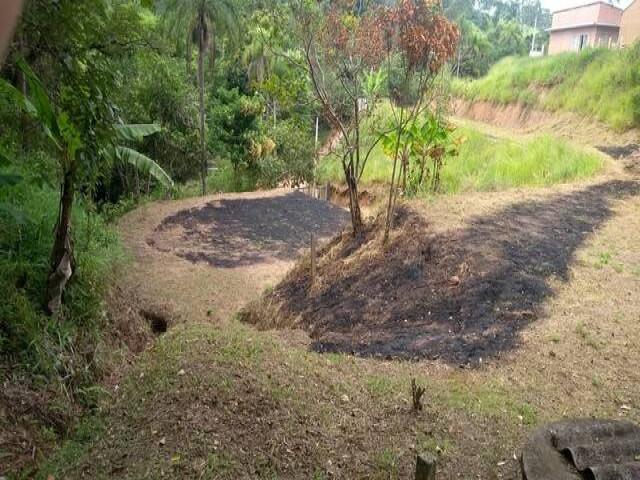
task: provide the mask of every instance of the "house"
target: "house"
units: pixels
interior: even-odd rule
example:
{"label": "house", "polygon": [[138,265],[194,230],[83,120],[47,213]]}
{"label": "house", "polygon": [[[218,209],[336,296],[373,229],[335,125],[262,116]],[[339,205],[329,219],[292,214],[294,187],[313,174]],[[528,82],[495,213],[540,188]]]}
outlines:
{"label": "house", "polygon": [[640,0],[635,0],[623,11],[620,27],[619,42],[622,47],[625,47],[630,45],[640,37]]}
{"label": "house", "polygon": [[618,44],[621,20],[623,15],[623,9],[603,1],[598,1],[553,12],[552,25],[548,30],[550,35],[548,53],[553,54],[569,51],[578,51],[590,47],[610,47]]}

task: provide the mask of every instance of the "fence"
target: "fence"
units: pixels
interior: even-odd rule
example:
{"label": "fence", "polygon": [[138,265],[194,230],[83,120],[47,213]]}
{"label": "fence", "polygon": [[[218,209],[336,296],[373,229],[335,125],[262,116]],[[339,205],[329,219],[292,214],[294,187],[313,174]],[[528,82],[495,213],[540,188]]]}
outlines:
{"label": "fence", "polygon": [[305,194],[314,198],[326,201],[330,201],[332,188],[328,182],[324,185],[307,185],[299,187],[298,186],[298,190]]}

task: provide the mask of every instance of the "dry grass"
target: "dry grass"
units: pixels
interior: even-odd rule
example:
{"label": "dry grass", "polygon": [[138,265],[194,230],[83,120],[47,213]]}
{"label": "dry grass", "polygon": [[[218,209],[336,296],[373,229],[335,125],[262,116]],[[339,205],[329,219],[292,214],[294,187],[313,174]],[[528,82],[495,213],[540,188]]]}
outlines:
{"label": "dry grass", "polygon": [[[149,295],[171,296],[186,319],[146,352],[118,388],[112,387],[113,401],[40,472],[60,478],[233,478],[408,478],[418,450],[433,450],[439,453],[441,478],[520,478],[516,458],[526,434],[537,424],[566,416],[602,416],[640,421],[640,370],[632,367],[640,362],[640,295],[640,237],[639,196],[611,199],[609,216],[575,248],[565,277],[550,276],[544,280],[552,293],[542,302],[538,318],[520,331],[517,348],[470,369],[440,361],[401,362],[359,358],[341,354],[319,354],[309,351],[310,338],[301,331],[259,331],[233,320],[212,323],[205,311],[221,301],[220,318],[283,276],[289,264],[262,266],[235,272],[219,271],[148,250],[139,240],[167,214],[186,205],[153,205],[129,218],[140,220],[126,237],[138,255],[134,274]],[[430,219],[434,233],[465,227],[473,217],[492,215],[515,203],[571,194],[592,187],[593,183],[540,189],[445,197],[411,204]],[[411,412],[411,378],[426,388],[423,413]]]}

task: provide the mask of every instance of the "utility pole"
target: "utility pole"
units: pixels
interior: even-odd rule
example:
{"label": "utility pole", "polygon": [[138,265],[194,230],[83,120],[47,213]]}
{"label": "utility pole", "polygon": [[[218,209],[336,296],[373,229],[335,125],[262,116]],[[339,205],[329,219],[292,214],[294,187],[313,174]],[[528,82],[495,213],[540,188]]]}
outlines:
{"label": "utility pole", "polygon": [[534,25],[534,29],[532,38],[531,51],[532,52],[533,52],[535,48],[535,44],[537,29],[537,24],[538,16],[537,13],[535,18]]}
{"label": "utility pole", "polygon": [[315,142],[314,165],[313,180],[314,192],[314,196],[318,197],[317,188],[317,171],[319,156],[318,144],[319,140],[319,117],[317,114],[315,124]]}

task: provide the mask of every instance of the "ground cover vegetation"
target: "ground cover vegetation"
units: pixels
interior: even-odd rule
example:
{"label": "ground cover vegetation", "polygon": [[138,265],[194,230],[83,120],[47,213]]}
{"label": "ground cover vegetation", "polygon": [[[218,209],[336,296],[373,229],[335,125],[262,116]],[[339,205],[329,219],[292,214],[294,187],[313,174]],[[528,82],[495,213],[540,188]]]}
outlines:
{"label": "ground cover vegetation", "polygon": [[[437,124],[441,126],[435,131],[423,131],[427,138],[427,148],[416,145],[409,156],[409,175],[405,194],[409,196],[422,196],[436,193],[451,194],[474,191],[493,191],[526,186],[547,186],[591,177],[601,171],[604,164],[602,156],[549,135],[537,135],[530,138],[520,139],[490,135],[470,125],[455,126],[433,117],[427,117],[416,123],[422,127]],[[379,143],[373,149],[361,178],[364,185],[386,184],[391,176],[393,167],[389,152]],[[341,177],[339,160],[330,154],[320,164],[318,171],[319,182],[339,182]],[[365,126],[364,143],[370,145],[376,138],[375,133],[368,135],[368,128],[376,128],[371,121]],[[381,109],[381,115],[390,115],[388,110]]]}
{"label": "ground cover vegetation", "polygon": [[451,83],[454,95],[473,101],[488,101],[500,104],[517,103],[553,111],[568,111],[599,120],[617,132],[640,126],[640,77],[636,68],[629,67],[638,64],[640,57],[640,44],[626,49],[589,49],[579,53],[567,53],[540,58],[510,57],[503,59],[492,68],[485,77],[474,80],[462,80]]}

